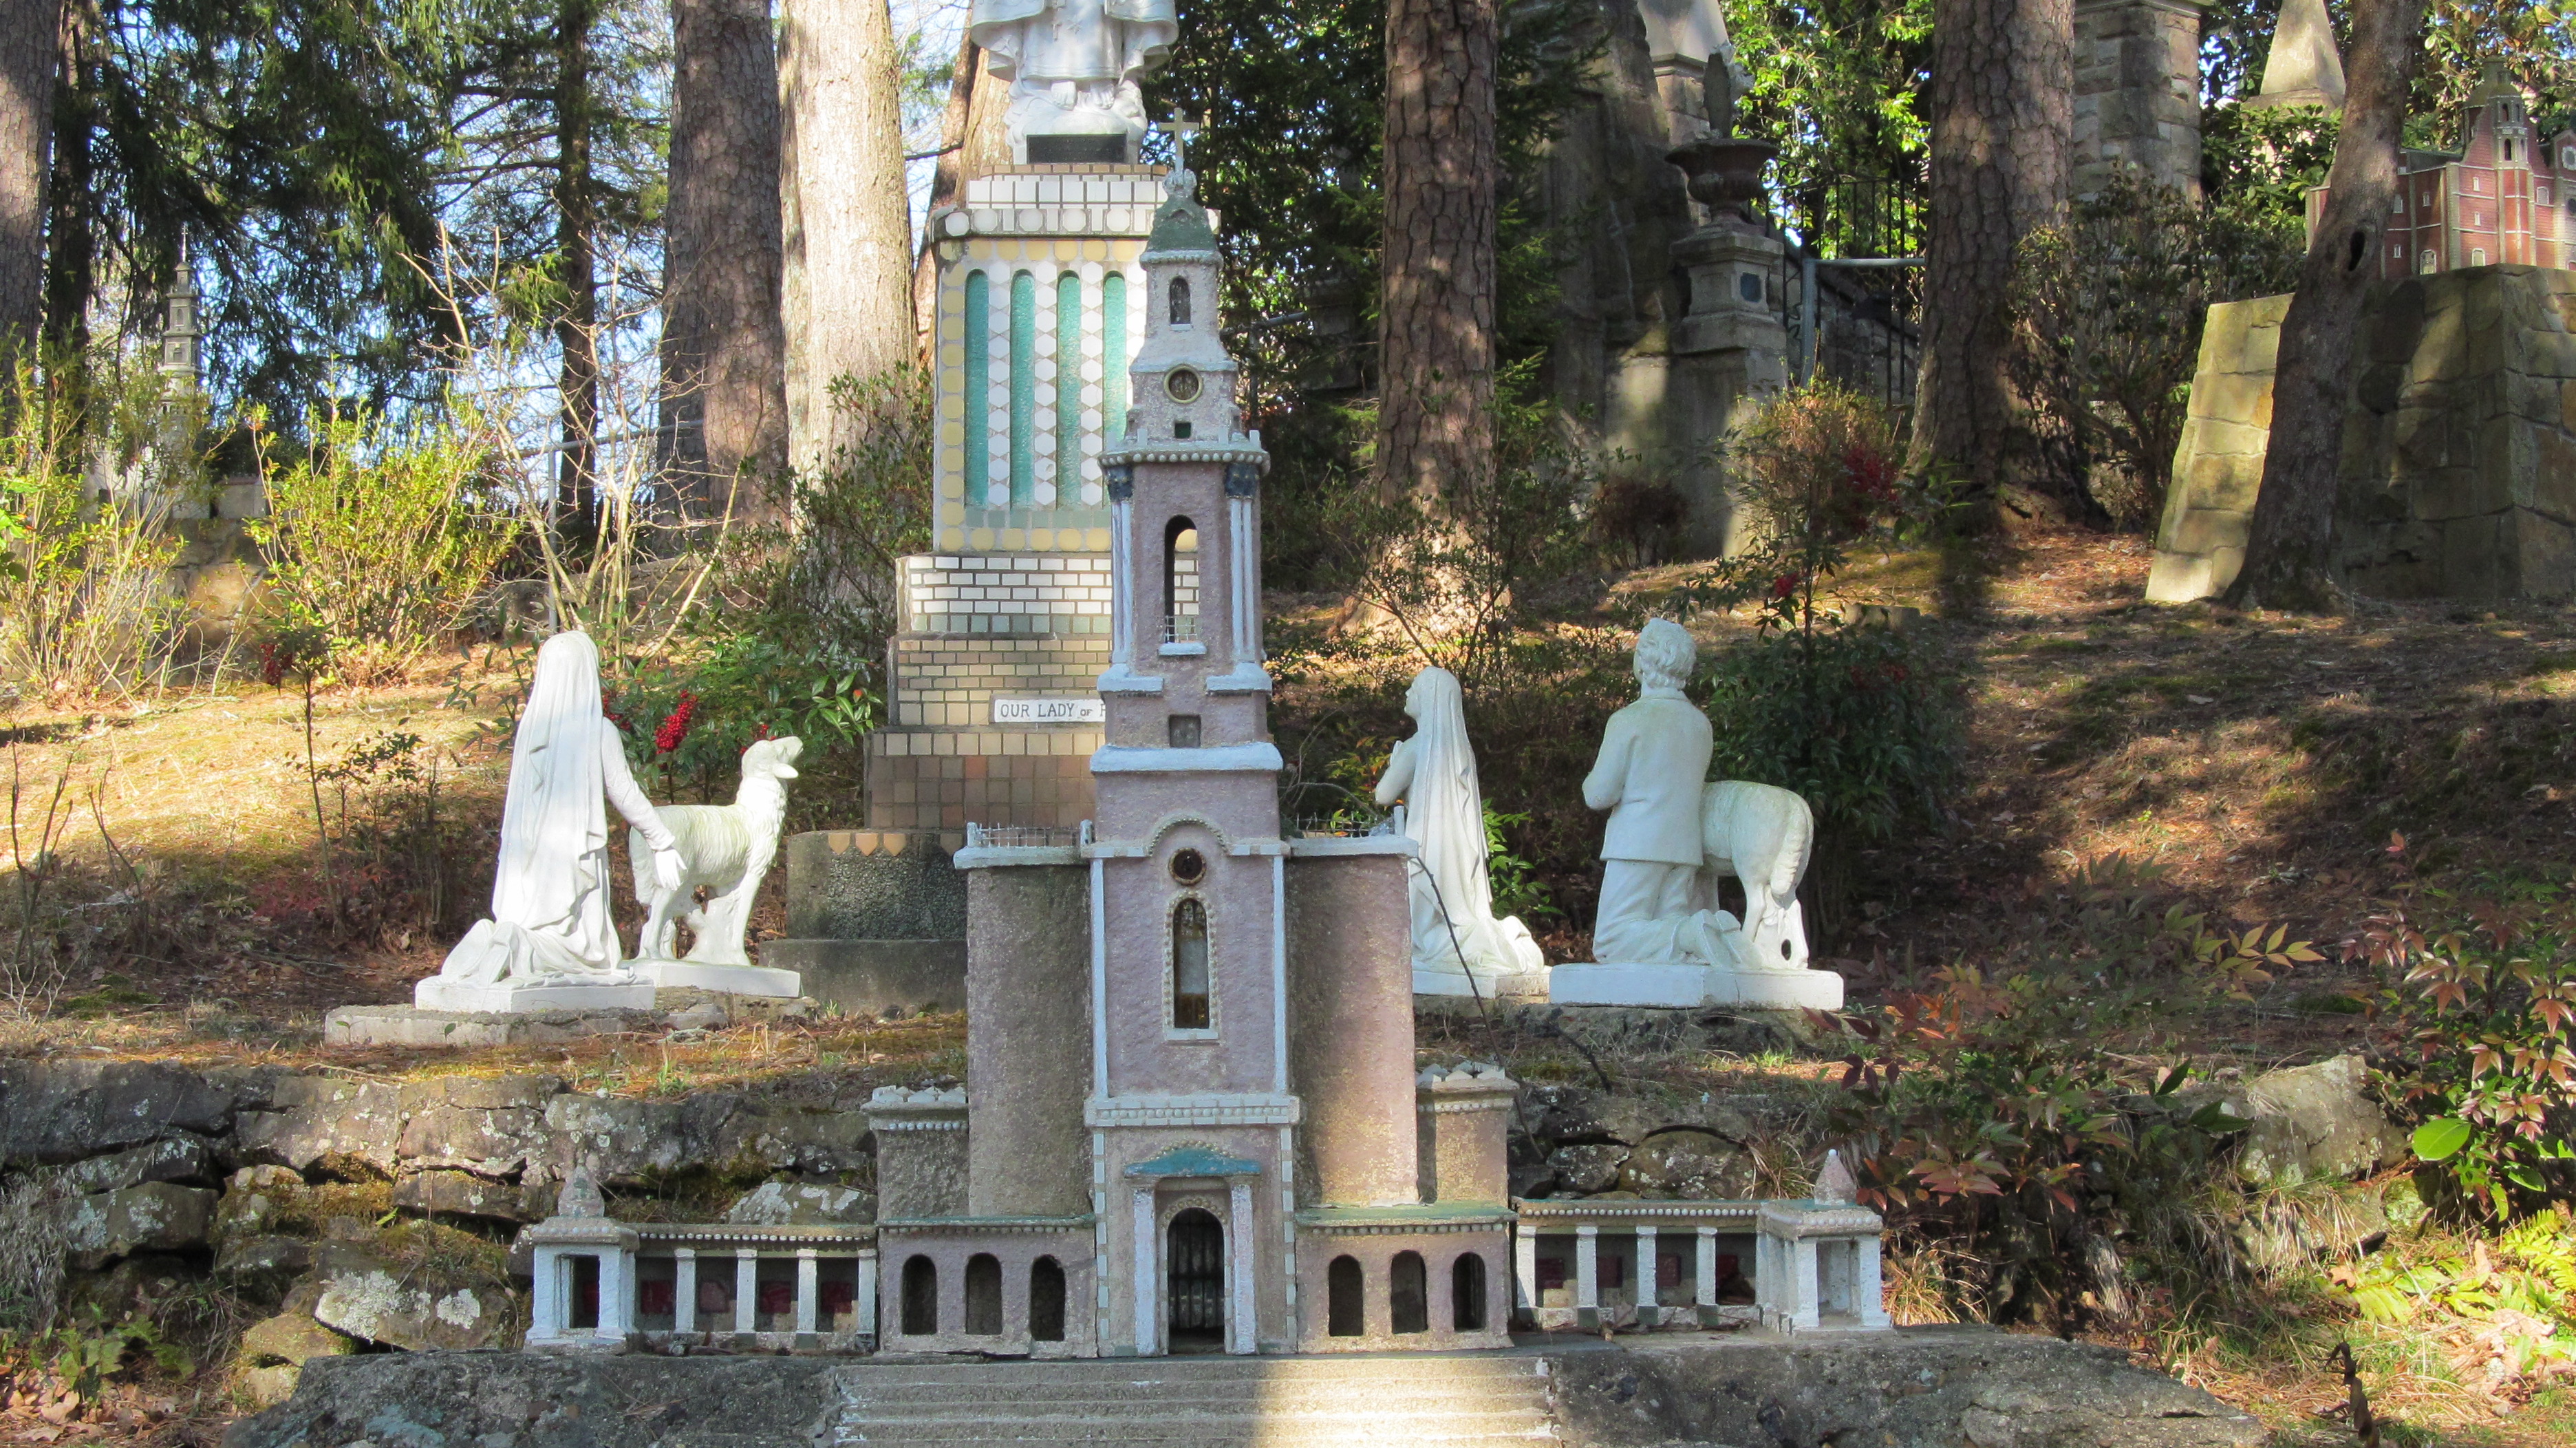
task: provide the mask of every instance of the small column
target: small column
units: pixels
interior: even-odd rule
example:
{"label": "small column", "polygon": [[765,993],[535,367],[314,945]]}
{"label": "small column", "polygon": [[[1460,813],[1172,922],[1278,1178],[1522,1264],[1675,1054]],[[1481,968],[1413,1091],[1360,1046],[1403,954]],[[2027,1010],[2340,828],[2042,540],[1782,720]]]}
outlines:
{"label": "small column", "polygon": [[1884,1307],[1881,1249],[1881,1239],[1874,1235],[1859,1238],[1855,1244],[1856,1258],[1855,1306],[1862,1328],[1885,1329],[1894,1326]]}
{"label": "small column", "polygon": [[1238,1356],[1257,1353],[1255,1231],[1252,1201],[1252,1178],[1238,1177],[1230,1182],[1230,1271],[1227,1351]]}
{"label": "small column", "polygon": [[1601,1325],[1598,1290],[1597,1224],[1585,1223],[1577,1227],[1577,1269],[1576,1320],[1578,1328],[1585,1331],[1597,1331]]}
{"label": "small column", "polygon": [[1639,1326],[1655,1327],[1663,1320],[1659,1298],[1659,1268],[1656,1225],[1640,1223],[1635,1229],[1634,1260],[1637,1280],[1632,1290],[1637,1302],[1636,1310]]}
{"label": "small column", "polygon": [[757,1252],[749,1248],[738,1248],[736,1252],[736,1288],[734,1306],[734,1330],[737,1335],[748,1337],[756,1331]]}
{"label": "small column", "polygon": [[1124,673],[1133,659],[1134,629],[1130,616],[1134,600],[1139,597],[1133,576],[1132,512],[1133,474],[1127,466],[1113,465],[1104,470],[1107,494],[1111,501],[1112,521],[1111,533],[1113,592],[1115,600],[1111,612],[1111,668]]}
{"label": "small column", "polygon": [[1791,1263],[1789,1273],[1791,1310],[1795,1326],[1801,1329],[1813,1329],[1819,1325],[1821,1304],[1821,1279],[1818,1246],[1816,1239],[1801,1237],[1790,1243]]}
{"label": "small column", "polygon": [[632,1307],[634,1295],[631,1283],[634,1259],[632,1254],[604,1249],[599,1254],[599,1316],[596,1336],[608,1342],[621,1342],[634,1331]]}
{"label": "small column", "polygon": [[875,1249],[863,1249],[856,1260],[854,1316],[860,1327],[873,1341],[876,1335],[879,1289],[879,1258]]}
{"label": "small column", "polygon": [[1695,1279],[1695,1305],[1702,1325],[1713,1325],[1718,1301],[1716,1229],[1703,1225],[1696,1232]]}
{"label": "small column", "polygon": [[1132,1192],[1132,1219],[1135,1259],[1133,1271],[1135,1350],[1141,1357],[1161,1354],[1156,1295],[1158,1281],[1154,1200],[1154,1191],[1149,1188]]}
{"label": "small column", "polygon": [[674,1250],[674,1335],[696,1332],[697,1263],[695,1249],[682,1247]]}
{"label": "small column", "polygon": [[798,1248],[795,1311],[795,1331],[801,1337],[811,1337],[817,1330],[819,1288],[818,1277],[819,1265],[817,1248]]}
{"label": "small column", "polygon": [[1534,1319],[1539,1303],[1539,1290],[1537,1280],[1537,1233],[1530,1225],[1522,1224],[1514,1229],[1514,1306],[1517,1311],[1530,1314]]}
{"label": "small column", "polygon": [[563,1253],[558,1249],[539,1246],[535,1252],[532,1267],[533,1302],[531,1308],[532,1327],[529,1336],[532,1340],[553,1340],[563,1335],[567,1321],[566,1304],[569,1298],[562,1277],[565,1270]]}

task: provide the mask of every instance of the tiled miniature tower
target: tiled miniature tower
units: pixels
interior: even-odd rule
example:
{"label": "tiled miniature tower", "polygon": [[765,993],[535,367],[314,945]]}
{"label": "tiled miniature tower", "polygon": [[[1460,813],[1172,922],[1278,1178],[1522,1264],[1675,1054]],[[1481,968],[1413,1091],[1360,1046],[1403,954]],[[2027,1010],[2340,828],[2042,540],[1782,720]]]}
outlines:
{"label": "tiled miniature tower", "polygon": [[1509,1232],[1502,1131],[1512,1084],[1490,1067],[1416,1083],[1405,862],[1412,843],[1400,836],[1291,838],[1281,828],[1261,647],[1257,489],[1268,458],[1236,408],[1237,369],[1218,334],[1216,236],[1185,169],[1172,175],[1138,266],[1146,309],[1122,440],[1100,456],[1110,508],[1110,656],[1097,681],[1107,741],[1089,759],[1098,813],[1075,845],[971,828],[956,863],[968,873],[968,1056],[963,1181],[947,1143],[918,1128],[915,1097],[889,1092],[872,1104],[881,1180],[906,1186],[879,1218],[888,1282],[882,1341],[896,1350],[990,1350],[1072,1355],[1502,1347],[1507,1343]]}

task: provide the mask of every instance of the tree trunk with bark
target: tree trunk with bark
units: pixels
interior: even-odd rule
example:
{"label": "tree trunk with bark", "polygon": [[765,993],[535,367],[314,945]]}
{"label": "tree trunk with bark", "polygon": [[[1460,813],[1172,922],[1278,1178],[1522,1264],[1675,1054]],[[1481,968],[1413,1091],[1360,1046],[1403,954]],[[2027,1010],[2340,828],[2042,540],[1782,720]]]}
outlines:
{"label": "tree trunk with bark", "polygon": [[56,82],[63,59],[61,0],[0,0],[0,347],[22,346],[38,337],[44,318],[46,200]]}
{"label": "tree trunk with bark", "polygon": [[781,49],[784,287],[789,460],[799,470],[828,465],[850,424],[831,407],[830,389],[837,378],[872,378],[912,359],[916,344],[911,302],[912,253],[893,30],[887,0],[788,0],[783,7]]}
{"label": "tree trunk with bark", "polygon": [[558,15],[554,105],[557,153],[553,190],[557,216],[556,245],[564,296],[557,322],[561,447],[557,461],[557,530],[578,549],[590,546],[599,537],[600,517],[596,474],[600,388],[598,348],[597,207],[592,161],[591,31],[596,19],[595,0],[562,0]]}
{"label": "tree trunk with bark", "polygon": [[1390,0],[1387,11],[1379,414],[1376,435],[1377,484],[1382,497],[1446,498],[1452,509],[1472,507],[1492,479],[1497,220],[1496,66],[1498,27],[1495,0]]}
{"label": "tree trunk with bark", "polygon": [[2399,146],[2413,74],[2420,57],[2425,0],[2353,0],[2347,93],[2325,206],[2280,331],[2270,438],[2243,564],[2225,599],[2232,606],[2311,610],[2332,607],[2342,592],[2330,573],[2334,510],[2356,335],[2368,285],[2379,273],[2379,257],[2399,182]]}
{"label": "tree trunk with bark", "polygon": [[762,480],[785,467],[787,449],[784,334],[781,313],[780,121],[777,57],[767,0],[672,0],[673,89],[661,355],[663,471],[693,517],[760,516],[766,507]]}
{"label": "tree trunk with bark", "polygon": [[86,6],[62,6],[58,13],[46,205],[43,341],[73,354],[87,349],[88,307],[96,283],[97,235],[90,210],[97,163],[94,150],[101,122],[92,78],[96,63],[97,37]]}
{"label": "tree trunk with bark", "polygon": [[2012,329],[2009,302],[2016,248],[2029,233],[2058,219],[2066,202],[2072,126],[2073,26],[2071,0],[1935,0],[1929,85],[1929,232],[1921,370],[1909,467],[1918,472],[1945,465],[1959,471],[1980,506],[1970,512],[1970,527],[1991,525],[1998,490],[2019,481],[2031,455],[2021,409],[2008,379]]}

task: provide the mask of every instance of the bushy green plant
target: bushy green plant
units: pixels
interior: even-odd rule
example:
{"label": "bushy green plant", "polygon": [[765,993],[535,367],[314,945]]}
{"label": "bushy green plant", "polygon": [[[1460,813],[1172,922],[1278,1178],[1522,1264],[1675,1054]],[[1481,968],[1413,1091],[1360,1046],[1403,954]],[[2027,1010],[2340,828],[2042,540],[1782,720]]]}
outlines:
{"label": "bushy green plant", "polygon": [[35,697],[134,692],[163,680],[181,642],[186,606],[171,590],[168,571],[178,558],[180,542],[169,525],[175,488],[189,479],[165,457],[157,469],[122,469],[125,485],[104,494],[93,491],[92,460],[141,463],[92,412],[94,386],[80,367],[68,367],[45,379],[23,362],[0,380],[0,682]]}
{"label": "bushy green plant", "polygon": [[2563,885],[2525,880],[2488,880],[2478,899],[2450,898],[2426,888],[2403,863],[2408,848],[2402,835],[2393,837],[2389,855],[2401,865],[2396,890],[2347,947],[2347,954],[2398,977],[2378,1002],[2390,1032],[2383,1078],[2391,1095],[2420,1119],[2411,1139],[2416,1155],[2440,1190],[2427,1194],[2434,1203],[2507,1222],[2552,1202],[2576,1202],[2576,1019],[2576,906]]}
{"label": "bushy green plant", "polygon": [[403,679],[432,650],[449,641],[475,611],[518,530],[512,517],[484,505],[493,458],[471,427],[432,422],[400,427],[364,412],[310,419],[307,453],[267,476],[268,514],[248,526],[266,567],[259,628],[272,639],[293,638],[315,664],[349,685],[369,686]]}
{"label": "bushy green plant", "polygon": [[2067,222],[2033,231],[2017,252],[2012,314],[2022,344],[2010,352],[2016,382],[2040,414],[2041,432],[2102,514],[2123,528],[2150,524],[2161,510],[2164,486],[2182,430],[2205,317],[2209,304],[2285,290],[2294,282],[2303,238],[2265,212],[2218,207],[2124,169],[2116,172],[2100,193],[2075,203]]}

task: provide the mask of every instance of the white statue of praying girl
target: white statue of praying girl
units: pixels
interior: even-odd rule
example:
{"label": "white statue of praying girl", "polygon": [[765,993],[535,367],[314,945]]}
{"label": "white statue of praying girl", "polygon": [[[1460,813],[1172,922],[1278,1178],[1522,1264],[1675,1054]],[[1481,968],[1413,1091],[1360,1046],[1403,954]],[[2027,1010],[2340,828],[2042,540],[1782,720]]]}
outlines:
{"label": "white statue of praying girl", "polygon": [[1454,674],[1432,666],[1419,672],[1407,692],[1406,712],[1419,726],[1411,737],[1396,744],[1374,797],[1381,808],[1403,800],[1399,829],[1419,846],[1416,866],[1410,873],[1411,934],[1416,994],[1477,995],[1518,994],[1544,989],[1545,958],[1519,918],[1494,918],[1482,804],[1475,759],[1464,725],[1462,691]]}
{"label": "white statue of praying girl", "polygon": [[440,973],[416,987],[416,1003],[430,1009],[512,1009],[511,992],[544,987],[639,986],[649,1007],[649,982],[627,969],[610,913],[613,886],[604,803],[612,803],[651,847],[656,875],[675,889],[682,869],[675,838],[631,776],[617,730],[603,712],[596,645],[582,632],[556,634],[540,647],[529,698],[516,730],[490,918],[475,925],[446,958]]}

